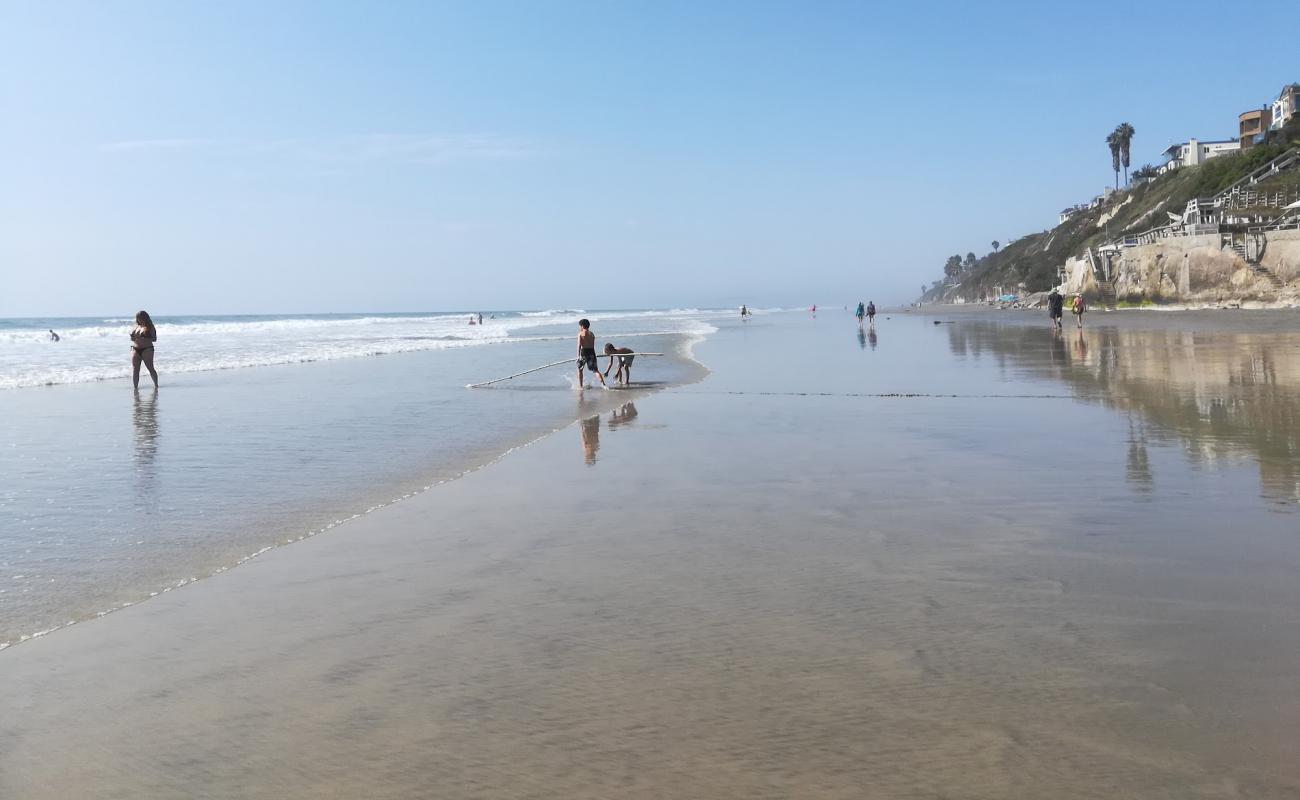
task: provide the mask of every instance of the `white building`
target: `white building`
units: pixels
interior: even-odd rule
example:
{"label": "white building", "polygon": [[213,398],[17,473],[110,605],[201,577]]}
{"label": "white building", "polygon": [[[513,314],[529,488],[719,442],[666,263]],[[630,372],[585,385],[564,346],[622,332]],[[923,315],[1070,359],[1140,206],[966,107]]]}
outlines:
{"label": "white building", "polygon": [[1240,148],[1240,142],[1236,140],[1210,141],[1203,142],[1193,138],[1187,142],[1173,144],[1162,153],[1167,158],[1166,163],[1158,170],[1162,173],[1184,166],[1193,166],[1198,165],[1209,159],[1223,155],[1239,152]]}
{"label": "white building", "polygon": [[1272,104],[1272,122],[1270,128],[1275,129],[1281,129],[1290,118],[1300,112],[1300,84],[1293,83],[1283,88],[1277,99]]}

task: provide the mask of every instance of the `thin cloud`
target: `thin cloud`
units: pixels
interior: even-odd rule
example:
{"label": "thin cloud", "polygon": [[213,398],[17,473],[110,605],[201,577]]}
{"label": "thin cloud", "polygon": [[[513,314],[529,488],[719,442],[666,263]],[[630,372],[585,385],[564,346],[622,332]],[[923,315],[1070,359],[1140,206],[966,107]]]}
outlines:
{"label": "thin cloud", "polygon": [[239,158],[268,157],[339,165],[392,164],[440,165],[469,160],[515,160],[533,157],[538,153],[531,144],[520,139],[483,134],[448,136],[413,134],[376,134],[348,136],[270,139],[266,140],[186,138],[126,140],[102,144],[97,148],[103,152],[158,152],[202,149],[214,155]]}
{"label": "thin cloud", "polygon": [[100,144],[97,149],[103,152],[125,152],[134,151],[190,149],[199,147],[210,146],[219,143],[223,140],[211,139],[187,138],[173,138],[169,139],[144,139],[119,141]]}

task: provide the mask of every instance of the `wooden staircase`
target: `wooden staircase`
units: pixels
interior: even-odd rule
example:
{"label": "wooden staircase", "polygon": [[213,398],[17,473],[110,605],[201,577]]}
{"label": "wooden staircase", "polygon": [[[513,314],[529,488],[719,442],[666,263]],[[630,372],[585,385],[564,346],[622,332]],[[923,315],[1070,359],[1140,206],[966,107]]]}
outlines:
{"label": "wooden staircase", "polygon": [[1257,276],[1267,281],[1275,292],[1280,292],[1284,285],[1282,280],[1268,268],[1259,263],[1250,263],[1250,267]]}

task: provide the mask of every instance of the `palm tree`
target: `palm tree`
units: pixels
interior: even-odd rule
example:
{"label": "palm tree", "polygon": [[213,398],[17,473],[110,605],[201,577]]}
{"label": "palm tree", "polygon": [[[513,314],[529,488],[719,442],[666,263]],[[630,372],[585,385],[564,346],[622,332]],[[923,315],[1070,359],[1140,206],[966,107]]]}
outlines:
{"label": "palm tree", "polygon": [[1112,168],[1115,174],[1115,187],[1118,191],[1119,175],[1121,164],[1120,146],[1118,129],[1109,134],[1105,140],[1110,149],[1112,160]]}
{"label": "palm tree", "polygon": [[1117,135],[1119,142],[1121,161],[1125,174],[1125,186],[1129,184],[1128,169],[1130,165],[1130,152],[1132,139],[1135,134],[1135,130],[1131,124],[1124,122],[1116,127],[1115,134]]}
{"label": "palm tree", "polygon": [[995,239],[991,244],[993,251],[997,252],[1001,244]]}

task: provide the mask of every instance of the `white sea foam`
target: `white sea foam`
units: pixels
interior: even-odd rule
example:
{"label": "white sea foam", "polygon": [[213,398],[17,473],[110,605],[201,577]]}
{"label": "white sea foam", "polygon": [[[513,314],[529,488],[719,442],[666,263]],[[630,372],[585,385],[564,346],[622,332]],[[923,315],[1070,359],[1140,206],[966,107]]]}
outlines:
{"label": "white sea foam", "polygon": [[[646,311],[588,312],[572,309],[510,314],[469,326],[467,314],[393,316],[214,318],[158,321],[157,359],[168,374],[289,364],[367,356],[567,338],[570,334],[538,329],[560,326],[588,314],[595,324],[617,322],[620,336],[662,333],[704,334],[714,329],[706,320],[721,313],[689,309]],[[57,328],[62,341],[50,342],[48,328],[62,321],[33,319],[30,324],[0,321],[0,390],[109,380],[129,377],[130,320],[109,318],[79,321]],[[629,324],[644,320],[648,325],[630,330]]]}

